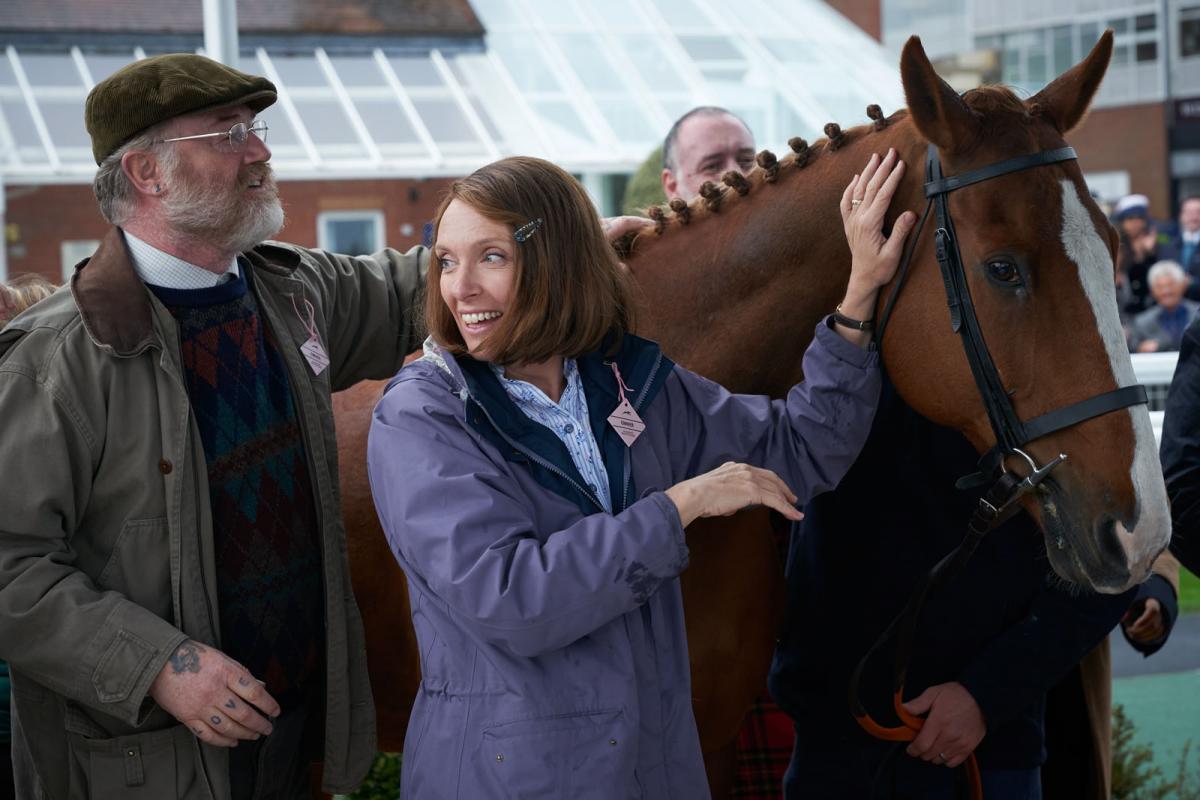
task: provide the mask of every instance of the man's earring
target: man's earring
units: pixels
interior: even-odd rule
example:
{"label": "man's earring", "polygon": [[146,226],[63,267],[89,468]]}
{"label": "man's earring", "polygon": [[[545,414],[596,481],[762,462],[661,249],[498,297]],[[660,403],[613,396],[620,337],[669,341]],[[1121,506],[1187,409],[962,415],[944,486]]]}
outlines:
{"label": "man's earring", "polygon": [[161,193],[161,187],[159,184],[155,184],[155,192],[157,193]]}

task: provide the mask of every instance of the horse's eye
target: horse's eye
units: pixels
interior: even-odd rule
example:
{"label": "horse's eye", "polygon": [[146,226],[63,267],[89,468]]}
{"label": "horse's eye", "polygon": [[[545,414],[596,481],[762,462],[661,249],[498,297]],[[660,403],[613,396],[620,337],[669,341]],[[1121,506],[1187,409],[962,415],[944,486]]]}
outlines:
{"label": "horse's eye", "polygon": [[1020,283],[1020,275],[1014,263],[1006,260],[994,260],[987,263],[987,267],[990,277],[995,280],[1004,283]]}

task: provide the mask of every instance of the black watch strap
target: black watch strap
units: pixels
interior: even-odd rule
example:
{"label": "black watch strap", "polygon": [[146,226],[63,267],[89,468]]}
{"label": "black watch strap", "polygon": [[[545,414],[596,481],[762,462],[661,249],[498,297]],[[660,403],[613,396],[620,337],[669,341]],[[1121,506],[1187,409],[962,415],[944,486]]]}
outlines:
{"label": "black watch strap", "polygon": [[840,303],[833,314],[834,321],[842,326],[862,331],[871,331],[874,327],[874,320],[859,320],[848,317],[841,313]]}

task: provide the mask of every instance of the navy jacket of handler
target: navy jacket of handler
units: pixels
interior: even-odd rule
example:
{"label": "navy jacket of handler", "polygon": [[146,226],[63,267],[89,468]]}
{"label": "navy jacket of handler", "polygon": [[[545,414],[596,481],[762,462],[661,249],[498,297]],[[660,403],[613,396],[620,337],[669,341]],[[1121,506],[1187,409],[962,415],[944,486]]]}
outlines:
{"label": "navy jacket of handler", "polygon": [[[958,432],[931,423],[907,407],[887,381],[866,449],[837,489],[814,499],[805,509],[806,519],[793,534],[788,566],[789,606],[787,626],[772,667],[770,686],[773,698],[796,722],[798,744],[792,767],[812,797],[867,797],[878,779],[909,791],[938,788],[956,778],[955,771],[907,757],[901,744],[893,762],[886,754],[893,748],[864,734],[848,711],[848,682],[854,666],[902,607],[918,580],[962,539],[979,494],[954,490],[955,479],[974,471],[978,454]],[[1134,598],[1134,590],[1121,595],[1071,594],[1049,570],[1042,535],[1023,511],[987,536],[967,566],[927,600],[909,670],[905,699],[911,699],[929,686],[954,681],[962,683],[981,708],[988,732],[976,751],[982,769],[1030,770],[1044,762],[1043,712],[1046,692],[1113,629]],[[887,646],[872,662],[859,691],[866,708],[883,724],[896,724],[890,711],[893,649]]]}
{"label": "navy jacket of handler", "polygon": [[1173,525],[1171,550],[1185,567],[1194,573],[1200,573],[1200,326],[1200,317],[1185,330],[1175,373],[1168,394],[1163,428],[1160,454],[1172,511]]}

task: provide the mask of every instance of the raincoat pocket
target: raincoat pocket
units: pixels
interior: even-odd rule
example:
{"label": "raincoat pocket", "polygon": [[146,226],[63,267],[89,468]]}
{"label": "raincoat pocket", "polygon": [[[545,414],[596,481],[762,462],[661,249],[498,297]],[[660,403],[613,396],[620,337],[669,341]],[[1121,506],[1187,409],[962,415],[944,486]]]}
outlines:
{"label": "raincoat pocket", "polygon": [[75,732],[68,732],[71,776],[70,800],[160,800],[171,797],[187,800],[200,800],[211,797],[201,777],[196,774],[196,749],[193,735],[185,726],[177,725],[168,729],[114,738],[91,738]]}
{"label": "raincoat pocket", "polygon": [[479,754],[499,796],[513,800],[531,800],[535,798],[571,798],[575,800],[616,800],[639,797],[635,775],[636,744],[622,710],[608,709],[538,717],[494,725],[483,730]]}

